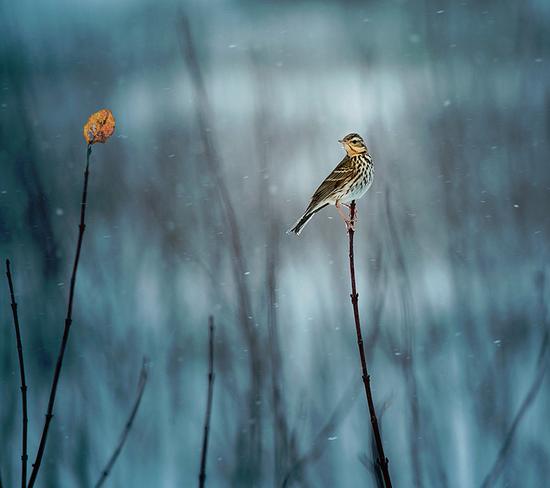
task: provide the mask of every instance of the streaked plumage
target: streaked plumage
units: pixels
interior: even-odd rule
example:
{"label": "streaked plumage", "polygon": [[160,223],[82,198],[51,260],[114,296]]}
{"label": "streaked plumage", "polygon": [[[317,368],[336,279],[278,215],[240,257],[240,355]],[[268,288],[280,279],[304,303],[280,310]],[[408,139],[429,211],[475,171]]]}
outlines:
{"label": "streaked plumage", "polygon": [[307,208],[302,216],[288,232],[295,232],[298,236],[306,224],[319,210],[331,204],[336,206],[340,215],[344,218],[340,205],[344,205],[363,196],[372,184],[374,173],[374,164],[363,139],[357,133],[351,133],[340,141],[346,150],[346,156],[321,184],[314,193]]}

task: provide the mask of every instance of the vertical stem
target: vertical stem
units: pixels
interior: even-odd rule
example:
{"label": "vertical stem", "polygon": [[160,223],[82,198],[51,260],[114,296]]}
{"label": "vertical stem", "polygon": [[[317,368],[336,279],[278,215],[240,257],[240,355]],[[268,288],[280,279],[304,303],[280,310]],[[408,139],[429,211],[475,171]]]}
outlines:
{"label": "vertical stem", "polygon": [[45,421],[37,453],[35,461],[29,481],[28,488],[33,488],[41,463],[45,447],[50,423],[53,417],[53,412],[57,389],[59,379],[66,347],[72,322],[72,313],[74,293],[76,282],[76,278],[85,227],[85,217],[87,201],[87,192],[89,173],[89,165],[92,148],[91,144],[88,144],[81,205],[79,231],[76,250],[70,284],[67,312],[65,322],[63,335],[54,373],[48,404]]}
{"label": "vertical stem", "polygon": [[21,383],[22,409],[22,448],[21,459],[22,463],[21,468],[21,487],[25,488],[27,480],[27,461],[28,457],[27,450],[27,430],[28,426],[27,403],[27,387],[26,383],[22,343],[21,338],[19,321],[13,285],[9,258],[6,261],[6,271],[11,299],[11,306],[16,337]]}
{"label": "vertical stem", "polygon": [[[370,416],[378,457],[377,462],[381,471],[384,480],[385,488],[391,488],[392,486],[388,466],[389,461],[385,455],[380,432],[370,385],[370,376],[368,372],[365,352],[360,323],[358,303],[358,295],[356,287],[354,256],[354,251],[353,244],[355,231],[353,225],[348,228],[349,240],[349,253],[351,284],[351,299],[354,315],[358,346],[362,371],[362,375]],[[356,204],[353,200],[350,206],[350,219],[352,223],[355,221],[356,211]]]}
{"label": "vertical stem", "polygon": [[209,318],[209,363],[208,386],[207,401],[205,418],[203,439],[201,457],[199,480],[199,487],[202,488],[205,486],[206,474],[206,465],[208,446],[211,414],[213,394],[214,374],[214,320],[211,315]]}

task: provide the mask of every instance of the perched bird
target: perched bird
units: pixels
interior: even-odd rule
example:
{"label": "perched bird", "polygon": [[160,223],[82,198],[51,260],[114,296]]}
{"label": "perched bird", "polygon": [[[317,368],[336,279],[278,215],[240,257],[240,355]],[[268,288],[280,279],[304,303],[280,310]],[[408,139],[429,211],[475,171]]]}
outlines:
{"label": "perched bird", "polygon": [[294,232],[299,235],[306,224],[318,211],[330,204],[335,205],[340,215],[344,220],[348,228],[353,227],[353,222],[350,221],[342,210],[341,205],[349,207],[349,203],[363,196],[372,184],[374,173],[374,164],[362,137],[355,133],[351,133],[340,140],[346,151],[346,155],[340,163],[321,184],[314,193],[307,208],[302,216],[287,233]]}

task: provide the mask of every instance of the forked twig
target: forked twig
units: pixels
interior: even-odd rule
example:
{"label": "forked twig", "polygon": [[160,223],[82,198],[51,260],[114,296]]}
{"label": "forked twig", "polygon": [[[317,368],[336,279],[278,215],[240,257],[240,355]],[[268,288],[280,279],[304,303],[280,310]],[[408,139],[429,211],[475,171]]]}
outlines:
{"label": "forked twig", "polygon": [[72,320],[72,315],[73,301],[76,282],[76,278],[85,227],[85,217],[87,201],[87,193],[89,174],[89,164],[92,147],[89,143],[87,147],[86,164],[82,195],[79,231],[76,250],[72,272],[70,284],[68,303],[63,335],[52,382],[45,421],[35,461],[29,481],[28,488],[32,488],[36,480],[40,467],[46,443],[50,423],[53,417],[53,412],[58,383],[60,375],[65,351],[69,336]]}
{"label": "forked twig", "polygon": [[[21,487],[25,488],[27,481],[27,461],[28,457],[27,450],[27,432],[28,426],[27,403],[27,387],[26,383],[22,343],[21,338],[19,321],[11,272],[9,258],[6,261],[6,272],[9,288],[11,300],[11,306],[17,346],[20,373],[21,383],[22,409],[22,444],[21,459],[22,463],[21,468]],[[1,488],[1,480],[0,485]]]}
{"label": "forked twig", "polygon": [[214,320],[211,315],[209,318],[209,362],[208,385],[207,401],[204,428],[199,478],[199,487],[202,488],[205,486],[206,474],[206,466],[208,446],[211,414],[213,397],[214,375]]}
{"label": "forked twig", "polygon": [[102,471],[99,479],[94,486],[97,488],[103,485],[104,482],[109,475],[117,459],[121,452],[130,431],[139,408],[147,381],[147,359],[144,357],[139,379],[136,399],[127,421],[121,434],[117,445],[109,460]]}
{"label": "forked twig", "polygon": [[[358,346],[361,363],[362,375],[374,437],[378,455],[378,462],[384,481],[386,488],[391,488],[392,486],[388,466],[389,461],[385,455],[380,432],[370,385],[370,377],[368,373],[366,358],[361,329],[358,304],[358,294],[356,288],[354,257],[354,249],[353,245],[354,239],[354,226],[350,225],[348,229],[349,241],[349,254],[351,285],[351,299],[354,315]],[[356,213],[356,202],[352,201],[350,207],[350,221],[354,224]]]}

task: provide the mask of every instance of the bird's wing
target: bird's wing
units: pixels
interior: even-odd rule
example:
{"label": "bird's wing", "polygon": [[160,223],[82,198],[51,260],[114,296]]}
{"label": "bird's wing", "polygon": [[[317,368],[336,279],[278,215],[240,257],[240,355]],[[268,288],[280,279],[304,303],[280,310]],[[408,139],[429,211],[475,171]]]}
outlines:
{"label": "bird's wing", "polygon": [[306,213],[312,211],[320,205],[326,203],[326,200],[333,196],[336,191],[340,189],[345,181],[354,175],[354,169],[351,163],[351,159],[346,155],[342,161],[338,165],[327,177],[321,184],[314,193],[308,206]]}

